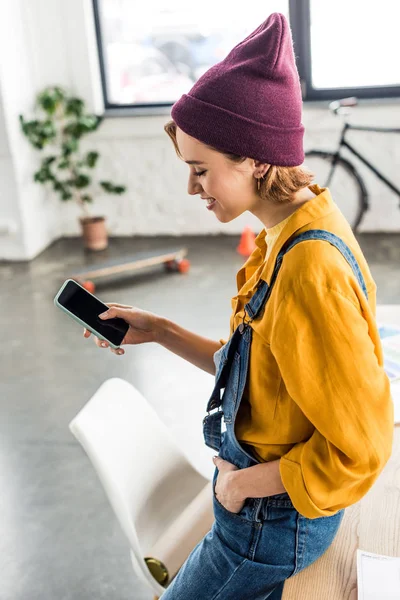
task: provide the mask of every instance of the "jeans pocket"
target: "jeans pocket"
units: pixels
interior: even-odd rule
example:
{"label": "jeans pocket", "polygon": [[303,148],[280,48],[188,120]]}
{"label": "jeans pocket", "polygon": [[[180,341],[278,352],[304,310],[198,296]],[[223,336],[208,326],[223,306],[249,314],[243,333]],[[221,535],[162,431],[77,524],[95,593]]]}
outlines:
{"label": "jeans pocket", "polygon": [[242,521],[248,521],[242,515],[245,505],[244,505],[242,509],[237,513],[232,512],[225,508],[218,499],[216,495],[216,485],[218,477],[218,469],[215,469],[212,488],[213,490],[214,513],[217,520],[217,516],[216,511],[219,511],[220,515],[222,513],[234,519],[239,519]]}

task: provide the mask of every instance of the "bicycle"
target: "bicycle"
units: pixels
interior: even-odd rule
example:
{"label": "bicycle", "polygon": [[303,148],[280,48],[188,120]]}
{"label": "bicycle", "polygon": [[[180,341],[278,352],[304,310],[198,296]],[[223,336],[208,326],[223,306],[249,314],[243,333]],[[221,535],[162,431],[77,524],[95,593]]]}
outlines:
{"label": "bicycle", "polygon": [[[346,148],[371,170],[382,182],[400,198],[400,189],[348,142],[345,138],[348,131],[362,131],[388,133],[400,133],[400,128],[394,128],[358,126],[351,124],[345,119],[337,151],[332,152],[321,150],[311,150],[306,153],[305,165],[315,176],[315,181],[322,187],[329,187],[334,200],[346,218],[353,230],[356,231],[365,213],[369,208],[369,197],[366,185],[361,175],[354,164],[340,154],[342,147]],[[342,114],[349,114],[349,109],[358,104],[357,98],[353,97],[331,102],[328,107],[336,116]]]}

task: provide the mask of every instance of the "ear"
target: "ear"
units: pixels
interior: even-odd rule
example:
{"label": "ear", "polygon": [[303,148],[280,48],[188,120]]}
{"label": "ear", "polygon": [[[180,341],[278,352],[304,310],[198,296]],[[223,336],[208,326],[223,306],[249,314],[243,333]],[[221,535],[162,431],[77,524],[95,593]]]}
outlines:
{"label": "ear", "polygon": [[255,159],[253,159],[254,175],[255,176],[260,177],[264,177],[266,173],[267,173],[271,165],[262,162]]}

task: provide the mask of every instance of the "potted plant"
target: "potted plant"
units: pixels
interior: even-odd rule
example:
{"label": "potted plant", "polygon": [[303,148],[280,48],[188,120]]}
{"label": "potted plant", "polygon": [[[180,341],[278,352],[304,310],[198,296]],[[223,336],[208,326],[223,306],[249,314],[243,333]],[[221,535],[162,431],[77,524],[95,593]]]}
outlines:
{"label": "potted plant", "polygon": [[[80,141],[82,137],[97,130],[102,120],[100,116],[85,113],[85,104],[82,99],[69,95],[60,86],[46,88],[37,95],[35,110],[40,113],[36,119],[28,121],[20,114],[21,129],[33,147],[44,152],[39,169],[34,173],[34,181],[45,185],[50,184],[54,191],[58,193],[62,201],[75,200],[82,210],[82,215],[80,219],[85,246],[92,250],[102,250],[108,246],[108,238],[104,216],[91,216],[88,209],[89,203],[93,202],[94,184],[92,173],[97,164],[99,155],[97,151],[80,152]],[[112,194],[123,194],[126,190],[126,186],[116,185],[109,181],[102,180],[97,182],[104,192]]]}

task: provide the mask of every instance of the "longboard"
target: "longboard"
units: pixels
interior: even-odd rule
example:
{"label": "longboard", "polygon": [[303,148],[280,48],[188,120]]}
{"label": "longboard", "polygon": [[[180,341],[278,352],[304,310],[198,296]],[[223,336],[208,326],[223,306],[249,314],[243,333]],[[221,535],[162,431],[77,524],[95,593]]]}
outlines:
{"label": "longboard", "polygon": [[187,253],[187,248],[181,248],[179,249],[162,249],[151,252],[142,252],[97,264],[90,265],[72,274],[71,278],[78,282],[89,291],[93,293],[95,289],[95,281],[114,275],[133,273],[157,265],[163,265],[167,271],[174,272],[187,273],[190,269],[190,261],[186,259]]}

